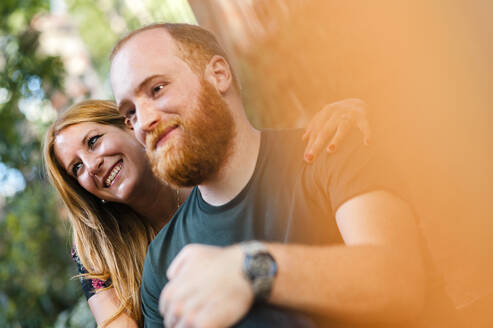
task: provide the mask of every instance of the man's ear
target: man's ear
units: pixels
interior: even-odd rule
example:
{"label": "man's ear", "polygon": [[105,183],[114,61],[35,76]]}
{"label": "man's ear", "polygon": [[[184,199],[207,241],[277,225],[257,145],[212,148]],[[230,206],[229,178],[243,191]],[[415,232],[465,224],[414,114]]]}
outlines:
{"label": "man's ear", "polygon": [[204,78],[214,86],[220,93],[224,93],[229,90],[232,85],[233,81],[232,72],[230,66],[224,57],[218,55],[214,55],[209,62],[206,67],[204,74]]}
{"label": "man's ear", "polygon": [[132,124],[129,119],[125,117],[124,122],[125,126],[129,129],[133,131],[134,129]]}

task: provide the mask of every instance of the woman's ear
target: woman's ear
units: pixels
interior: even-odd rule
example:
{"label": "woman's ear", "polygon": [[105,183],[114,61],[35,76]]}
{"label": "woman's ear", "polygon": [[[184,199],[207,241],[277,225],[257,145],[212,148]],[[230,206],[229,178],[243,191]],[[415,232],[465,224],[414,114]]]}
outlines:
{"label": "woman's ear", "polygon": [[215,87],[222,94],[229,90],[232,85],[233,80],[231,67],[224,57],[218,55],[214,55],[206,66],[204,74],[204,78]]}

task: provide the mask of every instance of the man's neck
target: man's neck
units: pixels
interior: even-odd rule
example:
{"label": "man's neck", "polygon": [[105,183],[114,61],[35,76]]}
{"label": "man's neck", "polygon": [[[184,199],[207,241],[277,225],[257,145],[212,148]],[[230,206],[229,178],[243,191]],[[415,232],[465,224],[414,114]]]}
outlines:
{"label": "man's neck", "polygon": [[241,123],[236,125],[236,134],[231,145],[233,150],[228,159],[220,169],[218,173],[205,182],[198,186],[203,199],[208,203],[214,206],[219,206],[227,203],[240,193],[247,184],[254,173],[260,148],[261,133],[250,125],[245,116],[239,120]]}

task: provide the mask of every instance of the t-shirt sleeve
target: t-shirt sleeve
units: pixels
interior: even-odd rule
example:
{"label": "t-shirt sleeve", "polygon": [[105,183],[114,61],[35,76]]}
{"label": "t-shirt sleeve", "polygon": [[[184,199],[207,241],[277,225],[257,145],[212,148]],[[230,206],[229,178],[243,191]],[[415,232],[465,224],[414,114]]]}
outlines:
{"label": "t-shirt sleeve", "polygon": [[[94,295],[98,289],[100,289],[112,287],[112,282],[110,277],[106,280],[102,280],[94,278],[88,278],[81,276],[79,278],[81,285],[82,290],[87,300]],[[81,261],[74,246],[71,252],[72,258],[75,263],[77,267],[78,274],[81,275],[89,274],[88,270],[84,266]]]}
{"label": "t-shirt sleeve", "polygon": [[334,215],[338,208],[347,201],[359,195],[370,192],[380,190],[384,190],[392,193],[403,199],[407,199],[407,189],[402,175],[395,166],[389,159],[384,150],[376,145],[365,146],[362,142],[362,138],[358,131],[353,131],[339,147],[337,151],[333,154],[323,154],[319,161],[315,160],[316,168],[316,176],[326,196],[330,201],[332,211]]}
{"label": "t-shirt sleeve", "polygon": [[157,275],[155,273],[155,269],[152,258],[150,255],[151,249],[150,245],[146,258],[143,271],[141,288],[142,310],[144,318],[144,327],[156,327],[163,328],[163,318],[160,314],[158,309],[159,301],[159,297],[162,289],[157,279]]}

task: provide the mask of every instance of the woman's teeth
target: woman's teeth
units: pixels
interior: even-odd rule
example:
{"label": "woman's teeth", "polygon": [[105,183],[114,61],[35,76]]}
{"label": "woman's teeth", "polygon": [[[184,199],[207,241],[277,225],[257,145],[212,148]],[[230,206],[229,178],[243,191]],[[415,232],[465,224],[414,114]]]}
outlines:
{"label": "woman's teeth", "polygon": [[105,187],[109,187],[117,175],[120,171],[122,167],[122,163],[120,162],[113,168],[110,174],[106,180],[105,181]]}

